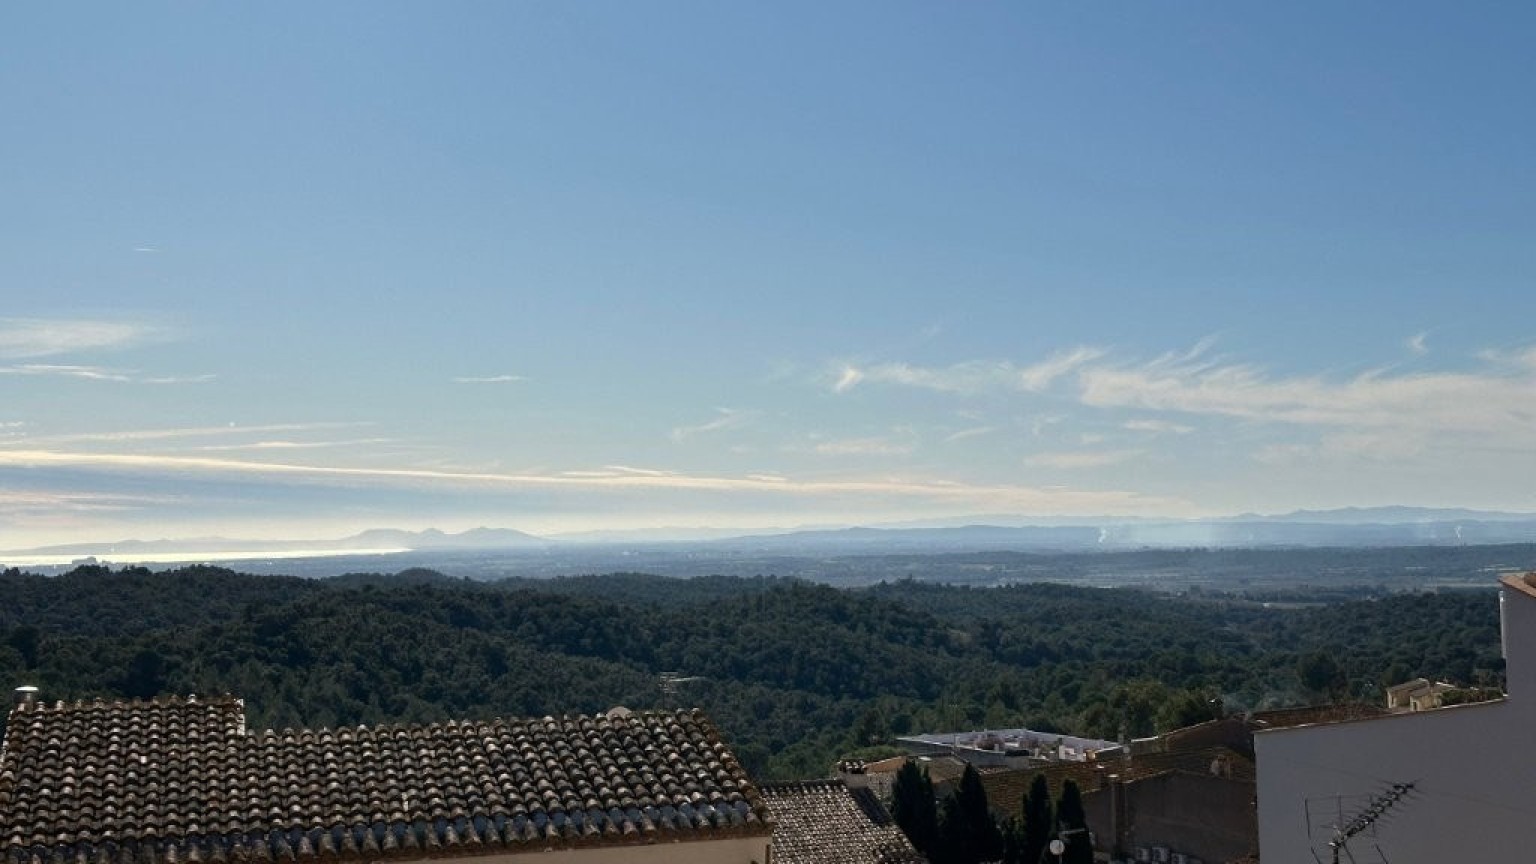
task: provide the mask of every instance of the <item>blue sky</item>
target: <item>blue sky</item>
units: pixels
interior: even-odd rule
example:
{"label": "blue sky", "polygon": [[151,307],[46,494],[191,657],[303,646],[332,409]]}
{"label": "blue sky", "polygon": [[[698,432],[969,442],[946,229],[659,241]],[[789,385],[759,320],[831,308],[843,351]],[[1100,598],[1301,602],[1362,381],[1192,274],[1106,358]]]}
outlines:
{"label": "blue sky", "polygon": [[208,535],[315,538],[376,526],[457,530],[483,524],[550,532],[666,526],[749,528],[989,516],[1031,521],[1104,516],[1185,517],[1385,503],[1536,511],[1536,170],[1529,91],[1535,12],[1523,4],[1439,4],[267,3],[9,4],[0,14],[0,432],[0,549],[79,540]]}

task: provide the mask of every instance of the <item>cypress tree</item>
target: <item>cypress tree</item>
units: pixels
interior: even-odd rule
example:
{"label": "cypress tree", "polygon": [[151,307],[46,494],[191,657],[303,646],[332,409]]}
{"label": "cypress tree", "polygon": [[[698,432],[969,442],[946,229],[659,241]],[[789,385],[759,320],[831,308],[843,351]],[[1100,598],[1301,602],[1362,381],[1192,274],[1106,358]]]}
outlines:
{"label": "cypress tree", "polygon": [[[941,835],[952,833],[957,835],[957,841],[951,845],[960,853],[958,860],[966,863],[998,861],[1003,852],[1003,838],[990,809],[984,787],[974,766],[967,764],[957,787],[951,798],[955,805],[951,808],[946,800],[945,815],[953,814],[946,830],[941,830]],[[946,829],[945,820],[941,820],[941,829]]]}
{"label": "cypress tree", "polygon": [[1008,818],[1002,827],[1002,837],[1003,843],[1001,861],[1005,864],[1026,864],[1024,857],[1022,823],[1019,817],[1015,816]]}
{"label": "cypress tree", "polygon": [[1021,861],[1025,864],[1039,864],[1043,859],[1047,846],[1055,831],[1054,812],[1049,787],[1043,774],[1035,774],[1022,805],[1021,844]]}
{"label": "cypress tree", "polygon": [[925,770],[921,769],[915,761],[909,759],[898,771],[894,779],[892,789],[892,817],[918,851],[928,855],[933,845],[937,830],[937,809],[931,781]]}
{"label": "cypress tree", "polygon": [[1061,837],[1065,843],[1066,848],[1062,856],[1062,864],[1092,864],[1093,860],[1092,843],[1087,830],[1086,817],[1080,789],[1074,780],[1068,779],[1063,783],[1061,799],[1058,804],[1057,817],[1060,825]]}

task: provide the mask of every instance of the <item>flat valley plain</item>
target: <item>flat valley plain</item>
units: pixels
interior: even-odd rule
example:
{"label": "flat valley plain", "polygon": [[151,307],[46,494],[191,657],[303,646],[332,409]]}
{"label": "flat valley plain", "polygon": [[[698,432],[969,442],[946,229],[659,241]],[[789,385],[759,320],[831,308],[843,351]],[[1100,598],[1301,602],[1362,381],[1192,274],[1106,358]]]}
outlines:
{"label": "flat valley plain", "polygon": [[230,561],[223,564],[240,572],[325,577],[354,572],[397,572],[418,567],[456,578],[489,581],[628,572],[690,578],[705,576],[777,576],[842,587],[858,587],[903,580],[982,587],[1044,582],[1094,587],[1137,587],[1169,592],[1213,591],[1252,596],[1325,590],[1332,597],[1399,591],[1494,588],[1501,573],[1536,570],[1536,543],[1494,545],[1312,548],[1209,548],[1084,551],[946,550],[937,552],[762,549],[742,544],[659,544],[559,546],[542,549],[468,550],[438,549],[390,554]]}

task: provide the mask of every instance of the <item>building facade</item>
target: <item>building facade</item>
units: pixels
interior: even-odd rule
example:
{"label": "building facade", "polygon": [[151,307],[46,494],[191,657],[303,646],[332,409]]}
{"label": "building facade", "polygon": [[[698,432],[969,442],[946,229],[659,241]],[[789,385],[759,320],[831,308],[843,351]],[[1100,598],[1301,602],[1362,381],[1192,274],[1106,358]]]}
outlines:
{"label": "building facade", "polygon": [[1394,864],[1442,864],[1447,861],[1519,862],[1536,858],[1536,751],[1525,741],[1536,727],[1536,574],[1503,577],[1499,588],[1507,693],[1505,699],[1329,724],[1300,726],[1257,733],[1256,737],[1260,855],[1264,862],[1390,862]]}

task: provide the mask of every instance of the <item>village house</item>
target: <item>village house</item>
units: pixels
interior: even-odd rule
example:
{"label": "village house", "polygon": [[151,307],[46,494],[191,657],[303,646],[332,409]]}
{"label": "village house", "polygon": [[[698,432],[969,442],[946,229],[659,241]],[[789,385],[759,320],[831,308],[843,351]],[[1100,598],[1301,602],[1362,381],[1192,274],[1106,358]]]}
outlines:
{"label": "village house", "polygon": [[1499,585],[1507,696],[1496,700],[1440,707],[1433,686],[1413,686],[1394,696],[1400,708],[1413,709],[1415,693],[1422,696],[1418,708],[1367,719],[1293,727],[1256,734],[1260,850],[1264,861],[1389,861],[1393,864],[1424,864],[1451,861],[1512,862],[1530,860],[1536,837],[1531,818],[1536,755],[1528,745],[1530,730],[1536,727],[1536,574],[1504,576]]}
{"label": "village house", "polygon": [[1248,858],[1258,850],[1254,734],[1301,724],[1380,716],[1386,712],[1366,705],[1331,705],[1232,715],[1116,746],[1097,749],[1086,761],[1058,761],[1023,769],[980,774],[993,810],[1004,816],[1017,814],[1036,773],[1045,777],[1053,798],[1059,798],[1066,780],[1074,781],[1082,793],[1086,821],[1098,854],[1109,861],[1149,861],[1167,864],[1223,864]]}

